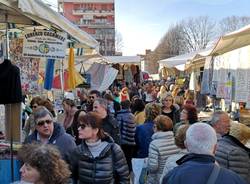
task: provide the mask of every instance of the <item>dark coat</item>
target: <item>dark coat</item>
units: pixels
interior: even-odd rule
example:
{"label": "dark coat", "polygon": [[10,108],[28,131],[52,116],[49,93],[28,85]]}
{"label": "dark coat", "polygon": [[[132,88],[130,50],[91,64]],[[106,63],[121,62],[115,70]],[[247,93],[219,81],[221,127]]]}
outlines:
{"label": "dark coat", "polygon": [[[173,125],[174,128],[175,124],[178,124],[176,123],[180,122],[180,112],[178,108],[174,105],[173,106],[172,104],[171,109],[173,113],[173,117],[172,118],[170,117],[168,117],[172,119]],[[167,115],[163,112],[162,113],[163,115]]]}
{"label": "dark coat", "polygon": [[[56,146],[60,152],[62,156],[62,158],[68,162],[69,158],[70,152],[76,148],[76,143],[75,145],[74,139],[71,135],[67,134],[64,129],[60,124],[56,123],[54,123],[54,130],[51,137],[50,138],[48,144],[52,144]],[[35,142],[39,142],[39,140],[37,140],[37,130],[35,130],[32,134],[25,139],[24,144]]]}
{"label": "dark coat", "polygon": [[230,135],[226,135],[224,136],[218,140],[217,149],[215,155],[215,157],[220,166],[231,170],[235,172],[241,176],[245,179],[250,183],[250,149],[246,147],[239,141],[237,139]]}
{"label": "dark coat", "polygon": [[120,145],[120,133],[119,126],[117,120],[112,116],[114,115],[108,114],[102,121],[102,126],[103,130],[111,136],[115,142],[116,143]]}
{"label": "dark coat", "polygon": [[121,108],[120,103],[114,100],[113,100],[115,113],[116,116],[117,112],[121,110]]}
{"label": "dark coat", "polygon": [[135,139],[136,144],[137,148],[137,152],[136,157],[139,158],[144,158],[148,157],[149,146],[151,141],[152,141],[152,136],[154,132],[153,129],[153,121],[149,121],[147,119],[144,123],[144,124],[137,126],[136,130]]}
{"label": "dark coat", "polygon": [[133,114],[128,110],[122,109],[117,113],[117,117],[116,118],[119,124],[121,136],[121,146],[122,144],[131,145],[135,145],[135,133],[136,127],[135,118]]}
{"label": "dark coat", "polygon": [[10,60],[3,60],[5,61],[1,64],[0,65],[0,79],[1,83],[0,88],[0,104],[9,104],[22,102],[22,93],[21,86],[20,71],[18,67],[12,64]]}
{"label": "dark coat", "polygon": [[96,158],[93,157],[88,147],[84,141],[75,149],[71,155],[70,166],[72,172],[72,176],[75,182],[78,179],[80,184],[110,184],[114,183],[114,176],[120,179],[120,184],[129,184],[129,172],[125,157],[119,145],[115,144],[111,138],[107,137],[108,138],[101,140],[109,143]]}
{"label": "dark coat", "polygon": [[[209,177],[213,169],[215,163],[215,159],[214,157],[209,155],[195,154],[190,153],[184,156],[179,160],[178,159],[177,164],[180,165],[176,167],[167,174],[163,179],[162,184],[206,184]],[[217,179],[215,183],[216,184],[246,184],[246,183],[240,176],[233,172],[229,170],[224,168],[220,168],[220,171]]]}

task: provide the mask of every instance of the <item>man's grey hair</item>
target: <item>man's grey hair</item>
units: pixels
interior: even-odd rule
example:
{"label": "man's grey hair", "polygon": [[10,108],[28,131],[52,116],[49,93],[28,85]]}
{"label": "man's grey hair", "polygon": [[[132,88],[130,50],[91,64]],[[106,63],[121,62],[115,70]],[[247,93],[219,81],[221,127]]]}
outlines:
{"label": "man's grey hair", "polygon": [[217,141],[216,133],[214,129],[209,125],[205,123],[195,123],[189,127],[186,133],[186,139],[185,143],[187,148],[190,153],[202,154],[206,154],[213,155],[214,147],[216,145]]}
{"label": "man's grey hair", "polygon": [[101,106],[107,110],[108,110],[108,101],[106,99],[102,98],[97,98],[95,101],[99,103]]}
{"label": "man's grey hair", "polygon": [[227,115],[227,113],[223,111],[218,111],[214,112],[210,121],[209,122],[209,123],[212,127],[220,121],[221,114],[222,115]]}
{"label": "man's grey hair", "polygon": [[34,114],[34,120],[36,123],[38,119],[41,118],[46,117],[44,116],[49,115],[53,120],[53,115],[52,114],[47,108],[43,106],[39,106],[39,108],[38,106]]}

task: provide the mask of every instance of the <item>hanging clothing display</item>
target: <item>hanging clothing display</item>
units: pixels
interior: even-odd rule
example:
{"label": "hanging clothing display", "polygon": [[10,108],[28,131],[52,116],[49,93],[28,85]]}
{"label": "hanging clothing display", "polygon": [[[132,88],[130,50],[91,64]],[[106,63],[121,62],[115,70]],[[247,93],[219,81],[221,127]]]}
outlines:
{"label": "hanging clothing display", "polygon": [[112,67],[108,65],[97,63],[95,63],[85,72],[91,75],[91,90],[105,91],[111,85],[115,79],[118,73],[118,70],[117,70]]}
{"label": "hanging clothing display", "polygon": [[201,84],[201,94],[210,94],[210,90],[211,82],[209,81],[212,81],[213,71],[213,61],[211,56],[206,58],[205,63],[204,69],[203,76]]}
{"label": "hanging clothing display", "polygon": [[21,72],[20,74],[22,91],[28,94],[37,93],[35,92],[39,91],[40,86],[38,84],[39,76],[39,72],[40,58],[37,58],[23,57],[22,52],[24,46],[23,45],[23,39],[14,39],[9,42],[10,49],[10,54],[9,52],[10,59],[14,65],[15,65],[19,68]]}
{"label": "hanging clothing display", "polygon": [[0,79],[1,83],[0,88],[0,104],[5,104],[18,103],[22,101],[22,92],[21,88],[20,71],[18,67],[12,64],[10,60],[5,59],[3,63],[0,64]]}
{"label": "hanging clothing display", "polygon": [[131,82],[133,81],[133,77],[130,67],[128,65],[124,65],[123,70],[124,68],[124,79],[125,81],[130,83]]}

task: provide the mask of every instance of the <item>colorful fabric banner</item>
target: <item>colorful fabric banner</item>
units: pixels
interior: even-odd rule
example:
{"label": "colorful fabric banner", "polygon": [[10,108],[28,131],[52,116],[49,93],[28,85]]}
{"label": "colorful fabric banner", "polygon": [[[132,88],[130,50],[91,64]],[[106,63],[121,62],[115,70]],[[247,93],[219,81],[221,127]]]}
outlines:
{"label": "colorful fabric banner", "polygon": [[68,68],[69,74],[68,81],[68,85],[69,89],[74,89],[76,86],[75,77],[74,72],[75,74],[74,69],[74,49],[72,48],[70,48],[69,55]]}
{"label": "colorful fabric banner", "polygon": [[23,57],[22,55],[23,43],[23,39],[14,39],[10,41],[10,52],[9,57],[10,55],[11,62],[20,68],[21,82],[22,91],[26,94],[33,94],[38,92],[39,90],[38,80],[39,78],[39,65],[40,59],[36,58],[31,58]]}
{"label": "colorful fabric banner", "polygon": [[74,49],[72,48],[70,48],[69,56],[68,71],[68,81],[67,79],[68,89],[70,90],[75,89],[79,84],[83,83],[84,80],[80,74],[75,70],[74,61]]}
{"label": "colorful fabric banner", "polygon": [[47,61],[46,70],[45,77],[44,88],[48,90],[51,90],[53,82],[54,69],[54,65],[55,61],[54,59],[48,59]]}

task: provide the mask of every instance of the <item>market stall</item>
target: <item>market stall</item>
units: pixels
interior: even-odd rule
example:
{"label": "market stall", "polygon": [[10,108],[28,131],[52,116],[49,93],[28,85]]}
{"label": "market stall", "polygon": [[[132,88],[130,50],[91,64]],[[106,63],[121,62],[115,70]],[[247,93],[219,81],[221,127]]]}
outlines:
{"label": "market stall", "polygon": [[[94,73],[89,71],[93,70],[93,69],[92,65],[95,64],[100,67],[102,64],[104,69],[104,67],[111,69],[109,70],[114,69],[118,72],[117,73],[114,78],[113,76],[111,82],[111,78],[105,78],[106,75],[103,74],[104,78],[103,80],[106,81],[110,81],[107,83],[112,84],[115,79],[118,81],[124,81],[129,83],[134,82],[139,83],[141,79],[141,57],[139,56],[95,56],[97,57],[90,58],[79,63],[76,67],[78,71],[81,70],[81,67],[84,66],[86,73]],[[91,75],[91,86],[97,86],[97,82],[92,81],[92,79],[96,78],[96,76],[92,77]],[[93,89],[95,88],[97,87],[93,87]]]}
{"label": "market stall", "polygon": [[[21,96],[23,91],[33,91],[37,90],[32,80],[26,83],[28,79],[30,79],[38,81],[39,67],[39,63],[45,61],[47,66],[57,60],[63,63],[63,59],[65,56],[67,44],[70,42],[72,46],[98,50],[98,43],[93,38],[66,19],[58,13],[53,11],[46,5],[40,1],[36,0],[0,0],[0,66],[2,70],[7,70],[5,66],[10,60],[6,60],[6,58],[12,59],[9,65],[15,67],[16,74],[20,74],[8,84],[16,84],[21,81],[20,88],[12,88],[19,95],[15,101],[11,100],[7,101],[2,95],[0,100],[2,105],[1,108],[4,113],[2,114],[4,121],[0,123],[5,125],[5,137],[10,150],[10,165],[11,171],[9,175],[11,177],[2,177],[4,173],[0,172],[0,178],[5,178],[4,182],[0,179],[0,184],[9,183],[18,177],[14,171],[15,166],[14,163],[15,153],[13,147],[13,141],[19,143],[21,140],[21,104],[22,100],[19,96]],[[6,92],[6,88],[1,88],[1,95]],[[8,168],[0,169],[2,172]],[[48,71],[52,71],[50,67],[48,67]],[[2,77],[0,81],[6,81]],[[48,75],[52,72],[46,72]],[[12,96],[10,92],[8,96]],[[0,164],[0,168],[4,165]],[[5,174],[4,176],[9,176]]]}
{"label": "market stall", "polygon": [[208,94],[215,97],[217,99],[221,99],[221,107],[225,110],[233,111],[235,112],[240,111],[240,115],[239,120],[244,123],[250,122],[249,116],[250,102],[250,97],[249,93],[250,89],[249,85],[250,83],[249,79],[250,67],[250,48],[249,43],[250,32],[249,25],[241,29],[225,35],[221,37],[216,45],[210,54],[213,58],[210,60],[206,60],[205,66],[204,75],[202,83],[202,94]]}

